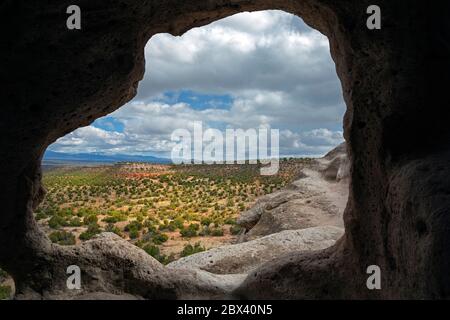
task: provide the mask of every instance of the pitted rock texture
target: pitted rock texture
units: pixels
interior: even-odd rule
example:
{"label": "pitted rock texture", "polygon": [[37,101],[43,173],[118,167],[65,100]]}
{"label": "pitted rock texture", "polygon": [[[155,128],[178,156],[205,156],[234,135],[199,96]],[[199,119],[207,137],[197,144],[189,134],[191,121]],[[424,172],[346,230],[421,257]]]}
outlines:
{"label": "pitted rock texture", "polygon": [[252,241],[231,245],[223,246],[189,256],[178,260],[169,264],[168,267],[173,268],[191,268],[203,270],[216,274],[242,274],[247,273],[266,262],[279,258],[288,253],[294,252],[325,249],[331,246],[343,235],[344,231],[342,228],[327,226],[297,230],[288,230],[266,236]]}
{"label": "pitted rock texture", "polygon": [[350,163],[349,158],[347,152],[346,144],[344,142],[328,153],[322,158],[318,160],[319,166],[319,170],[322,174],[324,178],[328,180],[340,182],[342,180],[348,179],[350,176]]}
{"label": "pitted rock texture", "polygon": [[301,171],[300,178],[292,183],[286,188],[273,193],[260,197],[252,207],[246,211],[241,213],[237,220],[238,224],[245,228],[246,232],[240,236],[240,241],[246,241],[285,230],[293,230],[321,226],[334,226],[343,227],[343,213],[347,202],[349,185],[347,169],[348,164],[345,143],[333,150],[323,158],[315,160],[310,164],[305,164]]}
{"label": "pitted rock texture", "polygon": [[[135,252],[123,259],[121,250],[110,250],[100,245],[86,245],[74,250],[51,245],[34,221],[33,212],[45,193],[41,183],[40,161],[46,147],[60,137],[115,110],[134,97],[137,86],[144,73],[144,47],[149,38],[156,33],[167,32],[176,35],[238,12],[271,9],[279,9],[296,14],[329,38],[331,51],[342,86],[347,109],[344,121],[344,131],[350,162],[350,194],[344,217],[346,233],[333,247],[321,251],[293,253],[288,257],[263,264],[233,293],[236,298],[254,298],[450,298],[450,217],[448,213],[450,209],[450,126],[448,85],[450,76],[450,2],[444,1],[426,2],[422,0],[399,1],[377,0],[382,12],[382,30],[366,29],[367,8],[372,2],[364,0],[333,1],[325,0],[168,0],[164,1],[100,0],[79,0],[83,18],[82,31],[67,31],[66,26],[66,9],[72,1],[3,0],[0,6],[0,19],[7,28],[0,29],[2,42],[0,77],[2,83],[0,129],[2,155],[0,159],[0,266],[14,277],[17,296],[28,294],[38,298],[54,296],[65,279],[65,266],[81,261],[85,277],[84,290],[119,295],[126,293],[147,298],[177,298],[189,296],[220,296],[224,291],[219,278],[210,278],[216,285],[204,291],[206,281],[198,282],[198,273],[192,273],[174,284],[161,286],[156,273],[166,269],[143,257]],[[382,290],[367,291],[365,268],[376,263],[382,270]],[[120,281],[116,281],[111,270],[102,270],[102,265],[122,268]],[[120,244],[128,252],[136,249]]]}
{"label": "pitted rock texture", "polygon": [[256,202],[250,209],[241,213],[236,222],[241,226],[249,230],[255,227],[265,212],[273,210],[290,201],[301,197],[301,193],[292,188],[286,188],[286,189],[262,196]]}
{"label": "pitted rock texture", "polygon": [[[42,281],[51,282],[51,290],[42,291],[38,296],[34,291],[22,290],[17,294],[16,299],[91,299],[103,296],[104,299],[119,299],[120,297],[128,299],[206,299],[223,298],[229,295],[244,280],[242,276],[217,275],[194,268],[189,269],[183,268],[178,269],[174,272],[165,267],[155,259],[129,242],[112,233],[103,233],[79,246],[60,246],[49,244],[61,250],[61,255],[65,257],[63,261],[46,262],[53,268]],[[66,270],[68,265],[77,265],[82,270],[82,290],[68,290],[66,284],[67,277]]]}

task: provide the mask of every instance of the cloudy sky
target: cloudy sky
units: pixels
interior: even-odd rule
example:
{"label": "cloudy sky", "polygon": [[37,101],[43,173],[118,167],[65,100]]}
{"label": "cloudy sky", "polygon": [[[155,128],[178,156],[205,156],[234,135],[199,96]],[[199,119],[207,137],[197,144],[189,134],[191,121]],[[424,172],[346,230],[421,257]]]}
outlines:
{"label": "cloudy sky", "polygon": [[342,141],[342,120],[345,109],[340,85],[330,53],[327,38],[304,24],[298,17],[279,11],[264,11],[251,13],[242,13],[213,23],[205,27],[193,29],[180,37],[174,37],[168,34],[156,34],[148,43],[145,50],[146,62],[145,78],[139,84],[138,94],[135,99],[108,116],[98,119],[91,125],[77,130],[60,139],[48,148],[53,151],[73,153],[90,152],[109,154],[136,154],[169,157],[175,142],[171,141],[171,133],[176,129],[192,127],[193,121],[202,121],[204,128],[216,128],[220,130],[268,127],[280,130],[280,155],[313,156],[322,155]]}

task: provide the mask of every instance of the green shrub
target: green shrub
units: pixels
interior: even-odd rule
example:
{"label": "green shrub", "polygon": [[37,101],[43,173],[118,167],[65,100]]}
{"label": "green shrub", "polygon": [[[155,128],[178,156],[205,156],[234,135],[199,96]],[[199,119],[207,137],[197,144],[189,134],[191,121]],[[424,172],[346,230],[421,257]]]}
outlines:
{"label": "green shrub", "polygon": [[80,234],[79,239],[85,241],[83,240],[88,240],[90,239],[101,232],[100,228],[96,223],[94,224],[90,224],[88,227],[87,231],[84,232]]}
{"label": "green shrub", "polygon": [[190,244],[185,245],[181,253],[180,252],[181,257],[185,257],[196,253],[202,252],[206,250],[199,242],[198,242],[194,244],[194,246]]}
{"label": "green shrub", "polygon": [[201,231],[199,232],[199,236],[209,236],[211,234],[211,230],[208,226],[204,226],[206,227],[203,227]]}
{"label": "green shrub", "polygon": [[141,223],[137,221],[131,221],[126,227],[125,225],[124,231],[131,231],[136,230],[134,231],[139,231],[141,230],[143,226],[142,223]]}
{"label": "green shrub", "polygon": [[161,263],[166,264],[167,264],[176,260],[175,255],[172,253],[167,256],[165,256],[165,260]]}
{"label": "green shrub", "polygon": [[203,217],[201,220],[201,224],[205,226],[209,226],[212,222],[212,219],[209,217]]}
{"label": "green shrub", "polygon": [[197,232],[194,230],[192,230],[188,228],[184,228],[180,230],[180,233],[182,237],[186,237],[188,238],[197,236]]}
{"label": "green shrub", "polygon": [[40,220],[44,219],[48,217],[45,213],[41,211],[42,212],[38,212],[35,217],[37,219],[35,220]]}
{"label": "green shrub", "polygon": [[226,220],[225,218],[224,224],[233,225],[237,224],[236,223],[236,220],[233,218],[227,218]]}
{"label": "green shrub", "polygon": [[233,225],[232,227],[231,225],[230,231],[232,235],[236,235],[240,233],[242,229],[242,227],[238,225]]}
{"label": "green shrub", "polygon": [[200,229],[200,225],[198,224],[190,224],[188,228],[193,230],[198,231]]}
{"label": "green shrub", "polygon": [[83,220],[83,224],[86,225],[96,224],[98,221],[98,219],[96,215],[92,214],[91,215],[85,216]]}
{"label": "green shrub", "polygon": [[12,290],[11,287],[11,286],[4,285],[0,285],[0,300],[3,300],[10,299]]}
{"label": "green shrub", "polygon": [[169,229],[169,225],[167,224],[160,224],[158,228],[159,231],[168,231]]}
{"label": "green shrub", "polygon": [[78,217],[74,217],[70,220],[69,225],[73,227],[78,227],[82,226],[82,222],[80,218]]}
{"label": "green shrub", "polygon": [[156,258],[160,255],[160,251],[159,247],[155,245],[148,244],[144,246],[143,249],[145,252],[155,258]]}
{"label": "green shrub", "polygon": [[114,233],[119,236],[122,237],[123,237],[123,233],[121,231],[118,227],[111,223],[107,225],[105,229],[106,232],[110,232]]}
{"label": "green shrub", "polygon": [[157,233],[153,235],[152,240],[154,244],[159,245],[167,241],[168,240],[168,236],[165,234],[161,233]]}
{"label": "green shrub", "polygon": [[54,243],[56,243],[60,245],[74,245],[75,243],[75,237],[72,233],[64,231],[54,231],[56,232],[52,232],[49,236],[50,240]]}
{"label": "green shrub", "polygon": [[136,220],[140,223],[142,223],[144,219],[144,216],[142,214],[138,214],[136,217]]}
{"label": "green shrub", "polygon": [[172,221],[171,221],[167,227],[168,231],[174,232],[172,231],[174,231],[178,228],[176,224]]}
{"label": "green shrub", "polygon": [[174,261],[174,257],[171,253],[170,257],[160,253],[160,248],[155,245],[148,244],[142,247],[145,252],[153,257],[161,263],[163,264],[167,264],[173,261]]}
{"label": "green shrub", "polygon": [[179,229],[183,228],[184,224],[184,220],[180,217],[175,218],[172,222],[178,229]]}
{"label": "green shrub", "polygon": [[199,229],[199,225],[197,224],[191,224],[186,228],[182,228],[180,231],[181,236],[184,237],[188,237],[188,238],[197,236],[197,232]]}
{"label": "green shrub", "polygon": [[62,226],[66,226],[66,221],[61,217],[57,215],[53,216],[52,216],[50,220],[48,222],[49,227],[53,229],[57,229]]}
{"label": "green shrub", "polygon": [[139,237],[139,231],[135,229],[131,229],[130,231],[129,229],[129,235],[130,239],[135,239]]}
{"label": "green shrub", "polygon": [[125,218],[120,216],[114,215],[116,216],[109,216],[102,219],[103,222],[108,223],[116,223],[121,221],[125,221],[127,219]]}
{"label": "green shrub", "polygon": [[224,233],[223,229],[220,228],[212,230],[211,235],[214,236],[223,236],[224,234]]}

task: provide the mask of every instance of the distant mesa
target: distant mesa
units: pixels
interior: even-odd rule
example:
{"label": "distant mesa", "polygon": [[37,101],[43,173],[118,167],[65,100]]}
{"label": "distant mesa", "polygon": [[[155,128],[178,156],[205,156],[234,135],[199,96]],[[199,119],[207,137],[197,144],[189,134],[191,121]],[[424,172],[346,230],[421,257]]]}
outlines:
{"label": "distant mesa", "polygon": [[170,164],[171,160],[166,158],[162,158],[151,156],[131,155],[119,154],[109,155],[94,153],[68,153],[58,152],[47,150],[44,155],[43,160],[43,165],[64,164],[64,163],[77,164],[77,163],[84,164],[95,163],[100,164],[104,163],[129,162],[145,162],[159,164]]}

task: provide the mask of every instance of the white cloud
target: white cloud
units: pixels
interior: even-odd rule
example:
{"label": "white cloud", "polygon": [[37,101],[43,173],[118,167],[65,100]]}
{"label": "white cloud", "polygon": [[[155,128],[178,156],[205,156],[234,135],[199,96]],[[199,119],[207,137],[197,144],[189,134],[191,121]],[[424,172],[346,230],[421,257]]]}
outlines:
{"label": "white cloud", "polygon": [[125,136],[124,134],[116,132],[107,131],[90,126],[81,128],[57,140],[55,146],[58,151],[71,152],[96,152],[96,149],[99,145],[104,150],[114,149],[123,143]]}
{"label": "white cloud", "polygon": [[[318,32],[309,28],[298,17],[279,11],[262,11],[264,12],[243,13],[221,20],[204,27],[191,30],[181,37],[176,37],[166,34],[155,35],[146,46],[146,75],[139,85],[138,95],[133,101],[110,115],[123,124],[125,128],[119,132],[91,127],[81,128],[59,140],[51,146],[51,150],[72,152],[141,153],[169,152],[173,144],[170,140],[170,133],[177,128],[189,128],[192,121],[202,121],[207,126],[223,128],[228,127],[248,129],[263,126],[281,129],[281,154],[323,154],[342,141],[342,118],[345,109],[340,86],[330,54],[328,40]],[[178,101],[176,93],[170,100],[165,93],[189,90],[200,94],[219,95],[229,95],[233,101],[228,108],[197,108],[191,103]]]}

